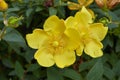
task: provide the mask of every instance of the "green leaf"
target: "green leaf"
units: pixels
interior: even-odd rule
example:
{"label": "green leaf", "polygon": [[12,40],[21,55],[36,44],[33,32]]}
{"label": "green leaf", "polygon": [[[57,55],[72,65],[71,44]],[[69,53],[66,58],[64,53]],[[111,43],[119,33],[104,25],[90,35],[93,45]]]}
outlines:
{"label": "green leaf", "polygon": [[29,47],[25,53],[24,52],[24,57],[28,63],[31,63],[31,61],[34,57],[34,54],[36,50],[34,50],[30,48]]}
{"label": "green leaf", "polygon": [[30,26],[31,20],[32,22],[34,11],[35,13],[34,9],[30,8],[28,10],[27,8],[26,15],[27,16],[26,20],[27,18],[26,23],[26,27],[28,28]]}
{"label": "green leaf", "polygon": [[37,64],[32,64],[28,67],[27,71],[33,71],[37,70],[40,66]]}
{"label": "green leaf", "polygon": [[113,70],[114,71],[116,75],[120,76],[120,60],[114,65]]}
{"label": "green leaf", "polygon": [[59,6],[60,0],[53,0],[54,2],[53,1],[54,5],[55,6]]}
{"label": "green leaf", "polygon": [[31,9],[30,7],[26,12],[26,16],[29,17],[30,17],[30,16],[33,11],[32,7]]}
{"label": "green leaf", "polygon": [[104,70],[103,69],[103,65],[101,59],[98,59],[98,61],[96,63],[88,73],[86,77],[87,79],[88,80],[98,80],[102,77]]}
{"label": "green leaf", "polygon": [[110,11],[109,12],[108,11],[109,15],[112,19],[112,21],[119,21],[120,19],[114,12]]}
{"label": "green leaf", "polygon": [[11,60],[7,58],[3,58],[2,61],[2,62],[4,65],[5,66],[9,68],[13,68],[13,64]]}
{"label": "green leaf", "polygon": [[12,28],[7,28],[6,33],[3,38],[5,40],[11,42],[24,43],[25,43],[25,40],[24,39],[18,31]]}
{"label": "green leaf", "polygon": [[20,33],[16,30],[12,28],[7,28],[6,33],[3,38],[6,42],[7,40],[7,42],[10,46],[10,47],[16,51],[16,52],[20,54],[21,52],[20,53],[20,48],[26,48],[27,46],[24,39]]}
{"label": "green leaf", "polygon": [[96,59],[92,59],[92,60],[81,63],[79,67],[79,71],[81,72],[85,70],[89,70],[96,62]]}
{"label": "green leaf", "polygon": [[115,48],[116,52],[120,52],[120,39],[118,39],[116,43],[116,44]]}
{"label": "green leaf", "polygon": [[21,64],[17,61],[16,60],[15,67],[15,71],[17,76],[21,79],[23,78],[24,74],[24,70]]}
{"label": "green leaf", "polygon": [[58,17],[59,16],[61,18],[65,18],[65,11],[64,7],[60,6],[57,8]]}
{"label": "green leaf", "polygon": [[111,47],[113,47],[114,43],[113,42],[113,38],[112,37],[114,36],[108,36],[110,35],[106,36],[104,40],[102,41],[105,49],[108,45]]}
{"label": "green leaf", "polygon": [[15,76],[16,74],[15,70],[14,70],[8,73],[10,74],[7,75],[11,76]]}
{"label": "green leaf", "polygon": [[62,75],[59,70],[60,69],[58,69],[54,67],[49,67],[51,68],[47,68],[47,75],[48,79],[46,80],[64,80]]}
{"label": "green leaf", "polygon": [[115,73],[112,71],[114,70],[112,70],[108,67],[104,66],[104,74],[109,80],[113,80],[114,76],[115,78]]}
{"label": "green leaf", "polygon": [[8,8],[7,13],[18,11],[21,9],[17,7],[14,8]]}
{"label": "green leaf", "polygon": [[39,6],[38,6],[35,11],[38,12],[43,10],[43,8]]}
{"label": "green leaf", "polygon": [[109,23],[108,26],[108,28],[112,29],[113,28],[117,28],[118,26],[118,25],[113,23]]}
{"label": "green leaf", "polygon": [[49,10],[49,16],[54,15],[58,14],[57,13],[57,12],[56,8],[52,7],[50,7]]}
{"label": "green leaf", "polygon": [[70,78],[73,80],[83,80],[80,74],[74,70],[72,69],[67,69],[69,68],[65,69],[64,69],[62,73],[63,76]]}

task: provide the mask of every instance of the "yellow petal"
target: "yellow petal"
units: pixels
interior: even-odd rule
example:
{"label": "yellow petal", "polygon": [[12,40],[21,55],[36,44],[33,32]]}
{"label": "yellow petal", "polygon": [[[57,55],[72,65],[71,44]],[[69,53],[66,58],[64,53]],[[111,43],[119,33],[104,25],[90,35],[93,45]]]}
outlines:
{"label": "yellow petal", "polygon": [[66,29],[67,28],[77,28],[78,21],[75,21],[77,20],[73,17],[71,16],[69,17],[65,20]]}
{"label": "yellow petal", "polygon": [[77,55],[80,56],[82,55],[84,47],[84,44],[80,42],[79,46],[76,50]]}
{"label": "yellow petal", "polygon": [[4,0],[0,0],[0,11],[4,11],[8,9],[8,5]]}
{"label": "yellow petal", "polygon": [[91,9],[87,9],[90,14],[92,15],[92,19],[94,20],[95,19],[95,15],[93,11]]}
{"label": "yellow petal", "polygon": [[85,50],[84,48],[85,53],[94,58],[99,57],[103,55],[103,53],[101,49],[103,47],[101,42],[98,42],[94,40],[92,41],[91,41],[85,44]]}
{"label": "yellow petal", "polygon": [[76,13],[75,15],[75,19],[82,25],[85,26],[89,26],[87,25],[93,22],[92,17],[92,15],[87,11],[88,10],[84,7],[83,6],[81,11]]}
{"label": "yellow petal", "polygon": [[[80,34],[80,35],[86,32],[88,32],[87,29],[88,31],[87,27],[88,29],[87,25],[88,27],[88,23],[82,23],[81,19],[79,18],[81,17],[77,18],[79,17],[76,18],[71,16],[69,17],[65,20],[66,29],[67,28],[72,28],[77,30]],[[78,15],[81,15],[79,13],[78,11]]]}
{"label": "yellow petal", "polygon": [[54,63],[54,59],[52,53],[50,53],[45,49],[41,49],[37,50],[37,51],[34,56],[34,57],[40,65],[45,67],[49,67],[53,65],[54,65],[55,61]]}
{"label": "yellow petal", "polygon": [[95,24],[91,24],[89,28],[90,28],[89,32],[90,30],[90,35],[91,37],[100,41],[103,40],[107,33],[108,29],[108,27],[104,27],[102,23],[93,23]]}
{"label": "yellow petal", "polygon": [[70,28],[68,29],[66,29],[65,33],[68,37],[69,41],[68,39],[67,44],[68,42],[67,47],[68,49],[75,50],[79,45],[80,37],[78,31],[74,29]]}
{"label": "yellow petal", "polygon": [[68,8],[71,10],[79,10],[80,9],[80,5],[76,3],[68,1]]}
{"label": "yellow petal", "polygon": [[85,0],[78,0],[78,2],[81,6],[85,6],[85,2],[88,2]]}
{"label": "yellow petal", "polygon": [[75,61],[76,57],[75,59],[75,52],[73,51],[64,51],[63,53],[59,53],[54,55],[55,62],[58,67],[62,68],[72,65]]}
{"label": "yellow petal", "polygon": [[43,30],[39,29],[36,29],[32,32],[34,33],[28,34],[27,33],[26,38],[28,45],[32,48],[37,49],[42,46],[42,45],[44,42],[44,40],[45,42],[48,37],[47,35]]}
{"label": "yellow petal", "polygon": [[86,7],[90,5],[94,0],[87,0],[84,6],[86,6]]}
{"label": "yellow petal", "polygon": [[51,32],[55,34],[63,33],[66,28],[65,29],[64,21],[59,19],[57,16],[53,15],[54,16],[51,16],[45,21],[44,26],[44,30],[48,32]]}

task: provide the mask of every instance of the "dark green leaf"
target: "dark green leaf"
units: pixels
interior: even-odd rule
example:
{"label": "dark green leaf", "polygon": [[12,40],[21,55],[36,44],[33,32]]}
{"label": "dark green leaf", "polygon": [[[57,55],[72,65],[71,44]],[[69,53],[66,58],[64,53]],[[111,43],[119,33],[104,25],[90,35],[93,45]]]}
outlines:
{"label": "dark green leaf", "polygon": [[88,80],[98,80],[102,77],[104,70],[103,69],[103,65],[101,59],[98,59],[98,61],[96,63],[88,73],[86,77],[87,79]]}
{"label": "dark green leaf", "polygon": [[113,70],[108,67],[104,66],[104,74],[109,80],[113,80],[113,79],[115,76],[114,72],[113,71]]}
{"label": "dark green leaf", "polygon": [[61,7],[61,6],[57,8],[57,12],[59,17],[61,18],[65,18],[65,11],[64,7]]}
{"label": "dark green leaf", "polygon": [[73,80],[83,80],[80,74],[72,69],[67,69],[69,68],[65,69],[64,69],[62,73],[63,73],[63,76],[70,78]]}
{"label": "dark green leaf", "polygon": [[4,65],[5,66],[9,68],[13,68],[13,64],[10,59],[6,58],[8,59],[4,58],[3,57],[2,62]]}
{"label": "dark green leaf", "polygon": [[[25,40],[24,39],[18,31],[12,28],[7,28],[6,33],[3,38],[5,40],[11,42],[24,43],[25,43]],[[22,44],[21,45],[22,47]]]}
{"label": "dark green leaf", "polygon": [[24,70],[21,64],[17,61],[16,60],[15,67],[15,71],[17,76],[21,79],[23,78],[24,74]]}
{"label": "dark green leaf", "polygon": [[26,48],[27,46],[25,41],[21,34],[16,30],[12,28],[7,28],[6,33],[3,38],[6,42],[7,40],[7,42],[10,46],[11,48],[15,50],[15,51],[21,55],[20,52],[21,54],[20,49],[22,48]]}
{"label": "dark green leaf", "polygon": [[116,45],[116,46],[115,48],[116,52],[120,52],[120,39],[118,39]]}
{"label": "dark green leaf", "polygon": [[59,70],[60,69],[56,69],[55,67],[51,67],[47,69],[47,75],[48,79],[46,80],[64,80],[62,75]]}
{"label": "dark green leaf", "polygon": [[40,65],[36,64],[32,64],[28,67],[27,71],[34,71],[38,69],[39,67],[40,69]]}
{"label": "dark green leaf", "polygon": [[116,75],[120,76],[120,60],[114,65],[113,70],[114,71]]}
{"label": "dark green leaf", "polygon": [[26,16],[29,17],[30,17],[30,16],[33,11],[32,7],[31,9],[30,7],[26,12]]}
{"label": "dark green leaf", "polygon": [[56,8],[52,7],[50,7],[49,10],[49,16],[54,15],[58,14],[57,13],[57,12]]}
{"label": "dark green leaf", "polygon": [[7,13],[14,12],[14,11],[18,11],[21,10],[17,7],[13,8],[8,8]]}
{"label": "dark green leaf", "polygon": [[81,72],[85,70],[88,70],[95,64],[96,60],[97,59],[92,59],[92,60],[81,63],[79,67],[79,71]]}

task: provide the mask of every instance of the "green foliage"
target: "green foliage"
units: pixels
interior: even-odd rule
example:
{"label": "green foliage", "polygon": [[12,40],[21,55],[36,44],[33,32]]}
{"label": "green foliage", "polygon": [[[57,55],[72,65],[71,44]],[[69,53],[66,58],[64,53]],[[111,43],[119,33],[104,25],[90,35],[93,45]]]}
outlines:
{"label": "green foliage", "polygon": [[[52,0],[6,0],[6,1],[9,5],[9,9],[5,12],[7,20],[12,18],[12,25],[14,25],[13,23],[17,24],[17,28],[10,27],[6,27],[3,23],[4,18],[3,17],[4,13],[0,12],[0,40],[1,38],[0,45],[0,80],[120,80],[120,5],[116,6],[114,9],[110,10],[107,12],[102,11],[95,3],[91,4],[90,7],[95,12],[96,16],[95,22],[103,22],[106,26],[110,27],[107,35],[103,41],[104,49],[103,48],[104,55],[100,58],[98,58],[94,59],[85,54],[84,54],[78,59],[77,59],[76,63],[69,67],[68,68],[60,69],[55,66],[47,68],[43,67],[38,64],[34,58],[34,54],[36,50],[34,50],[28,47],[26,43],[26,39],[25,38],[26,34],[32,32],[33,29],[38,28],[43,28],[44,21],[50,16],[52,15],[56,15],[62,18],[66,19],[69,15],[73,15],[77,11],[72,11],[67,8],[67,4],[65,0],[53,0],[53,3]],[[76,0],[70,0],[76,2],[78,1]],[[20,19],[21,15],[24,19]],[[78,64],[77,61],[82,61]]]}

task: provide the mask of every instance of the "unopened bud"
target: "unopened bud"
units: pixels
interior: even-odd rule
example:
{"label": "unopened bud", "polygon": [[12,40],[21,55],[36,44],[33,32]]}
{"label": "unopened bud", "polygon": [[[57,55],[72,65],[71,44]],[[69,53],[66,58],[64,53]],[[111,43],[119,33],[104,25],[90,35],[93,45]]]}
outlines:
{"label": "unopened bud", "polygon": [[46,7],[49,7],[53,5],[53,0],[46,0],[44,3],[45,8]]}
{"label": "unopened bud", "polygon": [[0,11],[6,11],[8,9],[8,5],[4,0],[0,0]]}
{"label": "unopened bud", "polygon": [[107,7],[108,0],[95,0],[96,4],[101,8],[103,8]]}
{"label": "unopened bud", "polygon": [[109,0],[108,5],[107,5],[109,9],[111,9],[115,7],[120,1],[120,0]]}
{"label": "unopened bud", "polygon": [[120,1],[120,0],[95,0],[96,4],[101,8],[106,9],[111,9],[115,7]]}
{"label": "unopened bud", "polygon": [[19,26],[20,20],[24,19],[23,18],[22,16],[18,18],[18,17],[11,16],[8,20],[8,27],[18,28],[17,27]]}
{"label": "unopened bud", "polygon": [[104,24],[106,26],[109,22],[110,24],[110,20],[106,17],[104,17],[100,19],[99,22]]}
{"label": "unopened bud", "polygon": [[103,8],[105,4],[103,0],[95,0],[96,4],[101,8]]}

